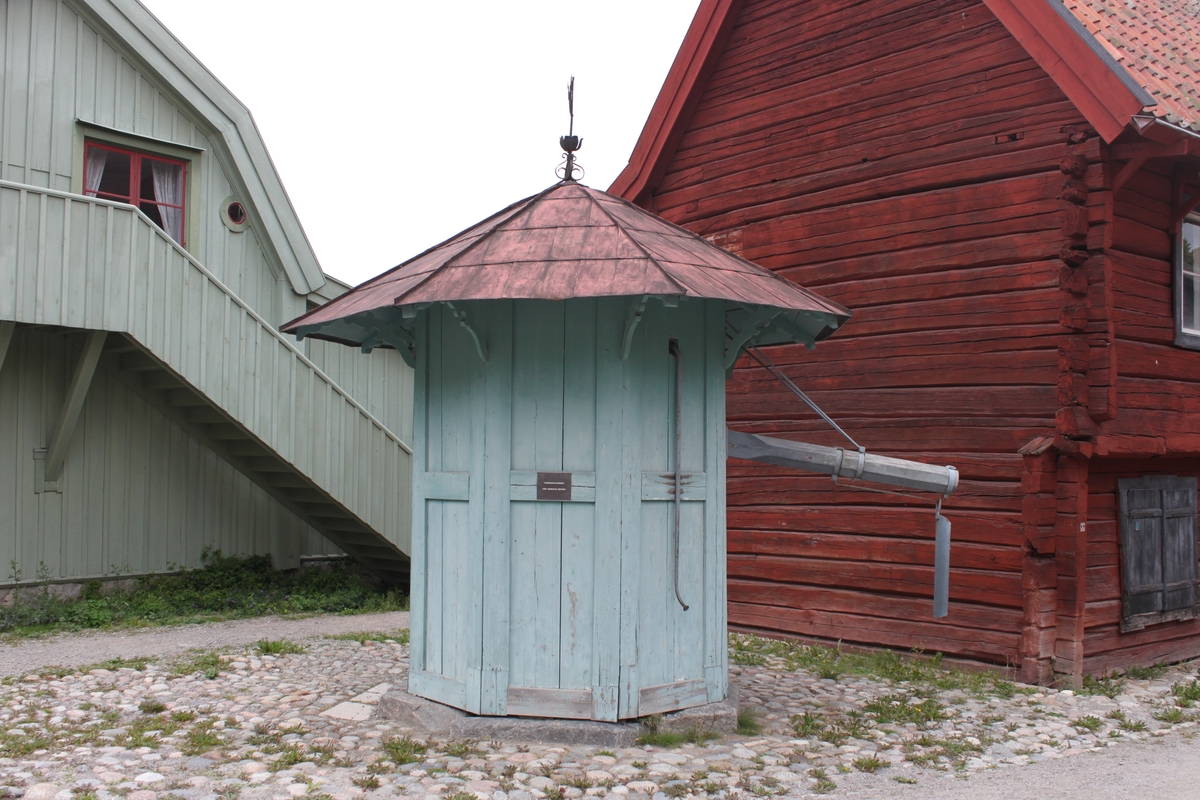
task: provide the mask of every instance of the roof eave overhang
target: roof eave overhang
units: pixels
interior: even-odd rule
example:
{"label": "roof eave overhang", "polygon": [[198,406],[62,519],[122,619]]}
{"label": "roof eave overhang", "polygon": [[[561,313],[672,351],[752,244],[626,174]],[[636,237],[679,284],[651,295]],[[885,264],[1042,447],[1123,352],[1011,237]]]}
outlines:
{"label": "roof eave overhang", "polygon": [[161,81],[190,109],[209,124],[224,146],[221,155],[232,160],[231,166],[248,194],[247,199],[263,226],[267,240],[261,244],[274,255],[296,293],[307,294],[321,287],[326,280],[248,109],[180,43],[154,15],[136,0],[67,0],[73,5],[101,24],[134,52],[142,67]]}
{"label": "roof eave overhang", "polygon": [[729,36],[742,6],[743,0],[702,0],[649,115],[625,169],[617,177],[607,191],[641,205],[645,195],[662,177]]}
{"label": "roof eave overhang", "polygon": [[1095,38],[1059,0],[982,0],[1008,31],[1052,79],[1106,142],[1111,143],[1125,131],[1135,115],[1156,104],[1154,98],[1097,42]]}
{"label": "roof eave overhang", "polygon": [[[1144,109],[1154,106],[1157,102],[1095,39],[1059,0],[982,0],[1038,64],[1044,69],[1106,142],[1113,142]],[[696,14],[624,170],[607,191],[641,205],[663,176],[741,9],[741,0],[703,0]]]}

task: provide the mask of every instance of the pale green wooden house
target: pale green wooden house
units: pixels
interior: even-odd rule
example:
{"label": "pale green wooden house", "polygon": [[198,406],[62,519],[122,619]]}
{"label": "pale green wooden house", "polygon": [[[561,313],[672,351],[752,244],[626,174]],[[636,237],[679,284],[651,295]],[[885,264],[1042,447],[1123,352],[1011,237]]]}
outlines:
{"label": "pale green wooden house", "polygon": [[349,288],[323,274],[247,110],[136,0],[9,0],[0,4],[0,564],[14,563],[27,581],[39,571],[63,581],[152,573],[197,564],[205,547],[231,554],[271,553],[280,567],[295,567],[302,556],[349,552],[392,581],[407,580],[412,372],[393,351],[368,360],[336,345],[315,341],[296,344],[275,330],[280,323],[341,294]]}

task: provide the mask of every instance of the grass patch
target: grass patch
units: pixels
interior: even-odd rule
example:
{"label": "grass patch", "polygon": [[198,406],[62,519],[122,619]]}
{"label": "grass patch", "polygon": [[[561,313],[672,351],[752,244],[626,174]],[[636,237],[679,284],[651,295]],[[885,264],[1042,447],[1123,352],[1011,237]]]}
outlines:
{"label": "grass patch", "polygon": [[1103,725],[1102,721],[1097,717],[1089,715],[1075,720],[1071,723],[1073,727],[1080,731],[1096,732]]}
{"label": "grass patch", "polygon": [[822,794],[826,794],[836,789],[836,783],[829,779],[826,770],[819,768],[809,770],[809,775],[815,779],[815,783],[812,788],[817,793]]}
{"label": "grass patch", "polygon": [[369,790],[379,788],[380,782],[377,776],[373,775],[367,775],[354,778],[352,782],[358,787]]}
{"label": "grass patch", "polygon": [[196,756],[220,747],[223,741],[219,734],[215,731],[211,721],[203,721],[198,723],[189,731],[179,749],[185,754]]}
{"label": "grass patch", "polygon": [[1200,681],[1194,679],[1189,683],[1177,683],[1172,688],[1172,692],[1180,706],[1184,708],[1192,708],[1200,698]]}
{"label": "grass patch", "polygon": [[143,671],[149,663],[153,663],[156,659],[142,658],[134,658],[130,659],[122,658],[116,658],[82,667],[78,671],[85,673],[95,669],[104,669],[115,672],[121,669],[131,669],[137,671]]}
{"label": "grass patch", "polygon": [[403,645],[410,644],[410,629],[399,629],[391,632],[357,632],[338,634],[329,634],[323,637],[330,640],[355,641],[364,644],[369,641],[383,643],[391,640]]}
{"label": "grass patch", "polygon": [[203,674],[206,679],[213,680],[217,678],[223,663],[219,654],[215,651],[192,651],[185,659],[172,666],[172,677],[183,677],[199,672]]}
{"label": "grass patch", "polygon": [[903,784],[909,785],[913,785],[917,784],[917,780],[915,779],[900,775],[898,775],[893,778],[896,782]]}
{"label": "grass patch", "polygon": [[154,700],[144,700],[139,706],[140,711],[145,714],[158,714],[166,710],[166,706],[161,702]]}
{"label": "grass patch", "polygon": [[852,763],[853,767],[862,772],[872,773],[873,774],[879,770],[888,766],[888,762],[873,756],[856,758]]}
{"label": "grass patch", "polygon": [[888,650],[860,653],[845,652],[837,648],[818,645],[805,645],[797,641],[770,639],[749,634],[733,633],[729,637],[730,659],[733,663],[747,665],[766,665],[774,659],[790,670],[807,670],[822,678],[835,680],[844,675],[864,676],[897,682],[908,682],[941,690],[957,689],[979,696],[1012,697],[1019,689],[998,672],[962,670],[943,666],[941,653],[929,656],[919,651],[904,654]]}
{"label": "grass patch", "polygon": [[[324,613],[356,613],[407,609],[407,599],[401,593],[376,587],[353,569],[350,560],[332,563],[328,568],[312,568],[297,573],[274,569],[269,556],[226,557],[219,551],[205,551],[202,556],[203,566],[174,575],[143,577],[131,591],[103,591],[99,581],[90,581],[76,600],[61,600],[52,594],[48,584],[22,591],[10,606],[0,606],[0,631],[19,636],[66,630],[153,625],[191,621],[253,617],[271,614]],[[21,572],[14,563],[10,577],[19,583]],[[39,569],[38,578],[49,577],[46,571]]]}
{"label": "grass patch", "polygon": [[1153,680],[1159,678],[1167,671],[1168,667],[1166,663],[1160,662],[1148,667],[1134,666],[1128,668],[1125,672],[1125,677],[1135,680]]}
{"label": "grass patch", "polygon": [[1175,724],[1184,721],[1187,715],[1179,707],[1172,707],[1156,713],[1155,712],[1154,717],[1158,721],[1170,724]]}
{"label": "grass patch", "polygon": [[1084,695],[1102,695],[1114,700],[1123,690],[1125,681],[1113,674],[1098,677],[1089,675],[1084,677],[1080,693]]}
{"label": "grass patch", "polygon": [[682,733],[662,731],[660,727],[662,719],[658,714],[641,719],[642,732],[635,742],[640,745],[650,745],[669,749],[688,744],[700,745],[714,739],[720,738],[718,734],[710,730],[693,727]]}
{"label": "grass patch", "polygon": [[383,748],[391,761],[398,765],[402,765],[420,761],[422,756],[426,753],[427,747],[424,743],[414,740],[408,736],[403,736],[389,739],[383,742]]}
{"label": "grass patch", "polygon": [[902,723],[913,722],[919,724],[926,724],[944,719],[943,708],[935,698],[930,697],[914,702],[914,698],[904,693],[897,693],[882,696],[865,704],[864,711],[875,717],[876,721],[882,723],[898,722]]}
{"label": "grass patch", "polygon": [[292,654],[301,654],[306,652],[306,647],[286,639],[275,640],[263,639],[257,642],[254,646],[259,655],[270,655],[274,656]]}
{"label": "grass patch", "polygon": [[465,759],[474,756],[483,755],[483,752],[476,747],[474,741],[464,740],[462,741],[453,741],[443,744],[439,744],[438,749],[447,754],[455,758]]}
{"label": "grass patch", "polygon": [[751,708],[738,711],[736,733],[745,736],[754,736],[759,734],[762,728],[757,715]]}

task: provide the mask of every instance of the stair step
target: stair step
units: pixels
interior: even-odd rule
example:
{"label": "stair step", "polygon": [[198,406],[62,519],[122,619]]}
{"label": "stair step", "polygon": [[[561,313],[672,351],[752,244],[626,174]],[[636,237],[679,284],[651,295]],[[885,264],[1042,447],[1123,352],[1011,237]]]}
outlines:
{"label": "stair step", "polygon": [[140,352],[133,352],[122,355],[119,362],[119,368],[123,371],[137,372],[142,371],[155,371],[163,369],[161,363],[154,359]]}
{"label": "stair step", "polygon": [[[263,473],[290,473],[294,472],[293,468],[285,463],[275,458],[269,457],[256,457],[252,455],[246,459],[248,465],[254,472]],[[231,444],[229,448],[232,453],[235,445]]]}
{"label": "stair step", "polygon": [[182,388],[184,384],[169,373],[165,371],[159,371],[157,372],[151,372],[143,376],[142,384],[145,388],[163,390],[169,390]]}
{"label": "stair step", "polygon": [[234,440],[243,440],[248,438],[247,434],[239,427],[232,424],[223,423],[221,424],[212,424],[205,426],[205,433],[211,438],[219,441]]}
{"label": "stair step", "polygon": [[294,473],[283,473],[275,475],[268,480],[273,487],[284,489],[294,488],[303,489],[313,489],[312,482]]}
{"label": "stair step", "polygon": [[213,424],[215,423],[224,424],[228,422],[228,417],[208,405],[192,407],[186,412],[187,421],[193,424]]}
{"label": "stair step", "polygon": [[184,408],[208,406],[208,402],[198,395],[191,391],[186,389],[172,389],[167,392],[165,399],[167,405],[174,407]]}
{"label": "stair step", "polygon": [[[231,455],[249,458],[261,458],[265,461],[270,461],[276,464],[281,464],[283,463],[270,456],[270,452],[265,448],[253,440],[247,440],[243,441],[234,441],[229,443],[226,448]],[[291,471],[291,468],[284,465],[285,471]]]}

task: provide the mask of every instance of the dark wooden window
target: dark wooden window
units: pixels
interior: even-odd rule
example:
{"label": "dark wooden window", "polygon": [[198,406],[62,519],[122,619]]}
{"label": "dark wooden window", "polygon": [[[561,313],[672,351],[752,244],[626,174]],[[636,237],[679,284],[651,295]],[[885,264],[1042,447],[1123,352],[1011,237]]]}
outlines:
{"label": "dark wooden window", "polygon": [[135,205],[179,244],[184,246],[186,181],[187,163],[178,160],[88,141],[85,147],[84,184],[86,195]]}
{"label": "dark wooden window", "polygon": [[1132,631],[1154,623],[1196,617],[1197,610],[1197,478],[1171,476],[1150,476],[1119,480],[1121,569],[1122,573],[1122,631]]}
{"label": "dark wooden window", "polygon": [[1176,344],[1191,348],[1200,349],[1200,218],[1193,217],[1183,222],[1177,243],[1177,255],[1174,273],[1175,301]]}

